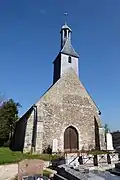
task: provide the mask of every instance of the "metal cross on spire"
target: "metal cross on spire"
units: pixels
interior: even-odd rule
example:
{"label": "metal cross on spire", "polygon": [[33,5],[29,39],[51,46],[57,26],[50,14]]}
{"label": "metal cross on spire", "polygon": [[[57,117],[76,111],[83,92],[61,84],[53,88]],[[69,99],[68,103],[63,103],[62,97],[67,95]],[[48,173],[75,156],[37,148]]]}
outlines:
{"label": "metal cross on spire", "polygon": [[67,24],[67,19],[68,13],[66,12],[64,13],[65,19],[65,24]]}

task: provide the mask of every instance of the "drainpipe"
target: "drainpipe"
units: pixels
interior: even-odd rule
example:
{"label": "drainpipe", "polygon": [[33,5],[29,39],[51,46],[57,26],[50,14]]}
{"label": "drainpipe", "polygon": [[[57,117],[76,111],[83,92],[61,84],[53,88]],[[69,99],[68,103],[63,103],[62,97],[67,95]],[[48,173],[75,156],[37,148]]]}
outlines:
{"label": "drainpipe", "polygon": [[35,105],[33,105],[34,115],[33,129],[32,143],[31,153],[35,153],[36,151],[36,144],[37,130],[37,106]]}

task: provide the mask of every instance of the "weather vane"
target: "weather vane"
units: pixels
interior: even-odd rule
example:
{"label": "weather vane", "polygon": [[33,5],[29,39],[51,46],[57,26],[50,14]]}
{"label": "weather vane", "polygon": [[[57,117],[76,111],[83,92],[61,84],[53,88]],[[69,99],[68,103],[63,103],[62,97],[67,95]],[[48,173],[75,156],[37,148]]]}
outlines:
{"label": "weather vane", "polygon": [[66,12],[64,13],[65,19],[65,24],[66,24],[68,13]]}

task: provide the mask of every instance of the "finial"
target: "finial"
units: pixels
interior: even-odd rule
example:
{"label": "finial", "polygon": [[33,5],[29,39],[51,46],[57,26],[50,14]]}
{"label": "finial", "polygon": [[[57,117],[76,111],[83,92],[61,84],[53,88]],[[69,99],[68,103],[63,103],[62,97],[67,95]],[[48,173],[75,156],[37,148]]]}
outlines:
{"label": "finial", "polygon": [[[67,11],[66,13],[65,11],[64,16],[67,17],[68,15]],[[67,24],[66,20],[67,21],[66,19],[68,18],[65,18],[65,24]]]}

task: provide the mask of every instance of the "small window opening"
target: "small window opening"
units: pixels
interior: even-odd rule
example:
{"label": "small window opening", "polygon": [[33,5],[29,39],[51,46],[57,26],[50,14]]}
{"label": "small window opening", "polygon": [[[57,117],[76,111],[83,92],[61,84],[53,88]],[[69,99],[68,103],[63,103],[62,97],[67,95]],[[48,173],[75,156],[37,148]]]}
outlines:
{"label": "small window opening", "polygon": [[69,61],[67,62],[72,63],[72,59],[69,55],[68,60]]}
{"label": "small window opening", "polygon": [[64,36],[67,37],[67,30],[64,31]]}

